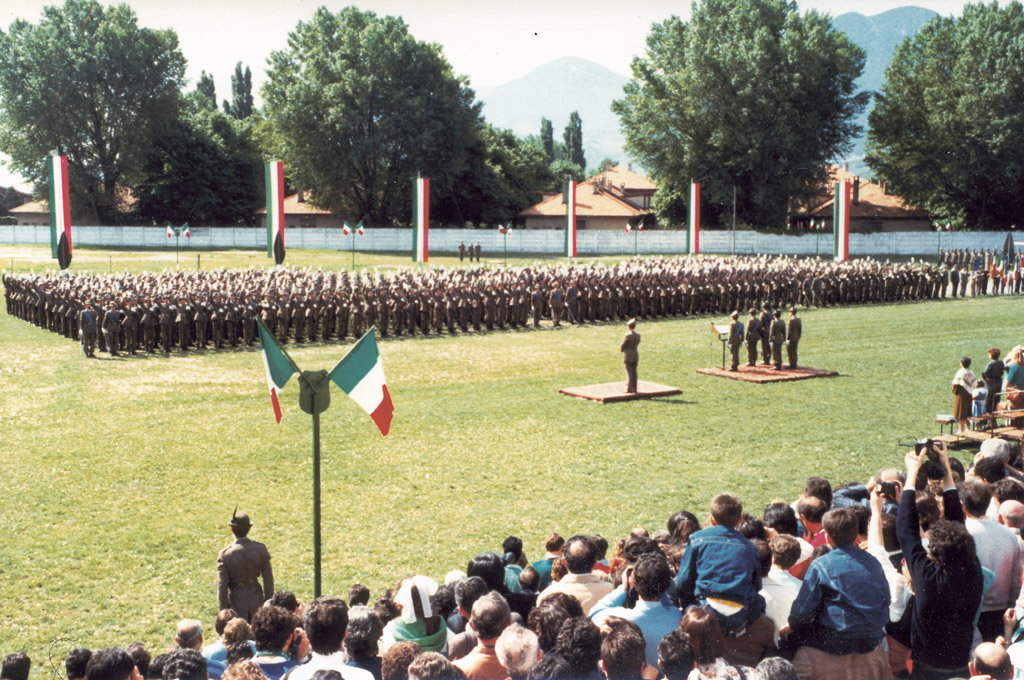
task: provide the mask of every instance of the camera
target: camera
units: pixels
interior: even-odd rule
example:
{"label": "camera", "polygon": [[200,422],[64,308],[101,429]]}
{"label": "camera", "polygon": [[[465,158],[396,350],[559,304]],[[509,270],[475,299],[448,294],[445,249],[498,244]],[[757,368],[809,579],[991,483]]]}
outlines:
{"label": "camera", "polygon": [[924,451],[928,460],[934,463],[941,463],[941,458],[935,446],[935,441],[932,439],[920,439],[915,442],[915,453],[919,454]]}
{"label": "camera", "polygon": [[897,500],[896,489],[895,483],[890,481],[881,481],[877,483],[881,494],[886,496],[891,499]]}

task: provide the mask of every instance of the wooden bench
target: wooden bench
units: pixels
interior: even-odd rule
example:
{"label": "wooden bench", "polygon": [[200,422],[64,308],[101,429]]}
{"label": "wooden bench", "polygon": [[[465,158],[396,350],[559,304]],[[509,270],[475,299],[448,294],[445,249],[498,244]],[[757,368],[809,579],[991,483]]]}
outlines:
{"label": "wooden bench", "polygon": [[940,424],[940,436],[943,435],[945,426],[949,425],[950,430],[949,434],[954,435],[954,428],[957,424],[958,421],[952,416],[946,415],[937,415],[935,418],[935,422]]}
{"label": "wooden bench", "polygon": [[976,416],[972,416],[968,418],[968,421],[971,425],[971,429],[978,430],[991,430],[995,424],[996,415],[989,413]]}

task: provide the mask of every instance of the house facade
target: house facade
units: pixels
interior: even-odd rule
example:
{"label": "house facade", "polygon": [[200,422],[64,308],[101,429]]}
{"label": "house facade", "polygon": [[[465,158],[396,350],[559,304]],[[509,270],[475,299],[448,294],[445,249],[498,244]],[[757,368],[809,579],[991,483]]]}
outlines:
{"label": "house facade", "polygon": [[[635,224],[641,216],[652,212],[651,203],[656,187],[648,178],[633,172],[625,165],[607,166],[605,171],[577,185],[576,200],[577,230],[622,230],[628,223]],[[550,196],[518,214],[526,229],[555,229],[564,227],[566,209],[563,194],[559,193]]]}
{"label": "house facade", "polygon": [[866,180],[843,168],[832,166],[829,170],[828,190],[816,197],[806,206],[799,206],[791,219],[791,224],[798,228],[809,228],[812,220],[819,225],[823,222],[826,230],[832,228],[834,201],[833,184],[844,180],[850,183],[852,196],[850,214],[850,232],[870,233],[875,232],[914,231],[933,230],[934,215],[923,209],[909,203],[900,197],[888,192],[884,183],[878,183]]}

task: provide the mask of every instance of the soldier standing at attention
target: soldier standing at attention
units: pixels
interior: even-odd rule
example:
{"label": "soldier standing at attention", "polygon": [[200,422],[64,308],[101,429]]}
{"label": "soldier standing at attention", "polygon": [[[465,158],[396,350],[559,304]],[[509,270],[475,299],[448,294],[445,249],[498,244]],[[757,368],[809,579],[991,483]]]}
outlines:
{"label": "soldier standing at attention", "polygon": [[775,370],[782,370],[782,347],[786,338],[786,327],[785,322],[781,317],[781,310],[776,309],[772,317],[769,334],[771,342],[772,356],[772,362]]}
{"label": "soldier standing at attention", "polygon": [[[242,618],[251,623],[252,615],[274,594],[273,577],[269,552],[264,544],[252,541],[247,536],[252,525],[247,513],[238,513],[236,508],[229,525],[235,537],[234,541],[220,551],[217,562],[219,610],[231,608]],[[257,578],[262,578],[263,584],[262,589]]]}
{"label": "soldier standing at attention", "polygon": [[99,330],[96,318],[96,313],[91,298],[85,304],[79,316],[79,320],[80,338],[83,351],[86,357],[94,358],[97,338]]}
{"label": "soldier standing at attention", "polygon": [[758,355],[758,343],[760,339],[760,321],[756,314],[756,309],[750,308],[746,331],[747,351],[748,361],[747,365],[751,367],[756,366]]}
{"label": "soldier standing at attention", "polygon": [[460,241],[458,248],[458,253],[460,262],[462,262],[466,253],[466,247],[464,242]]}
{"label": "soldier standing at attention", "polygon": [[627,376],[627,382],[625,392],[630,393],[637,393],[637,386],[638,346],[641,339],[639,334],[635,332],[636,322],[635,318],[627,321],[627,332],[624,337],[620,346]]}
{"label": "soldier standing at attention", "polygon": [[730,317],[731,319],[729,329],[729,345],[731,357],[731,362],[730,371],[737,371],[739,363],[739,354],[744,338],[744,331],[742,322],[738,322],[738,311],[733,311]]}
{"label": "soldier standing at attention", "polygon": [[787,330],[787,349],[790,369],[797,369],[797,348],[802,332],[802,321],[797,316],[797,311],[796,307],[792,307],[790,311],[790,317]]}

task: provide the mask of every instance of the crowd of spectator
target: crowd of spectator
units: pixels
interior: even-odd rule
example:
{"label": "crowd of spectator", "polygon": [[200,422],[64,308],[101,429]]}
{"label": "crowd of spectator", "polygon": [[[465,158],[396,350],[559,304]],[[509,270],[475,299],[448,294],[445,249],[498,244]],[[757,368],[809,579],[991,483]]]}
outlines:
{"label": "crowd of spectator", "polygon": [[[343,597],[320,596],[305,604],[289,591],[278,591],[247,620],[230,609],[219,611],[208,638],[200,620],[184,619],[168,635],[168,649],[154,656],[140,643],[95,650],[73,649],[64,663],[67,680],[439,680],[640,680],[764,680],[1010,678],[1024,665],[1024,630],[1020,629],[1024,509],[1021,451],[1016,444],[992,438],[966,467],[940,443],[924,443],[907,453],[902,467],[878,470],[870,479],[838,485],[811,476],[796,501],[775,500],[754,514],[732,493],[714,495],[705,521],[687,510],[674,514],[660,531],[639,528],[611,544],[600,535],[547,536],[540,559],[529,560],[519,537],[509,536],[498,550],[479,553],[438,581],[422,574],[407,577],[372,601],[370,589],[357,583]],[[18,652],[3,659],[1,680],[29,680],[30,657]]]}

